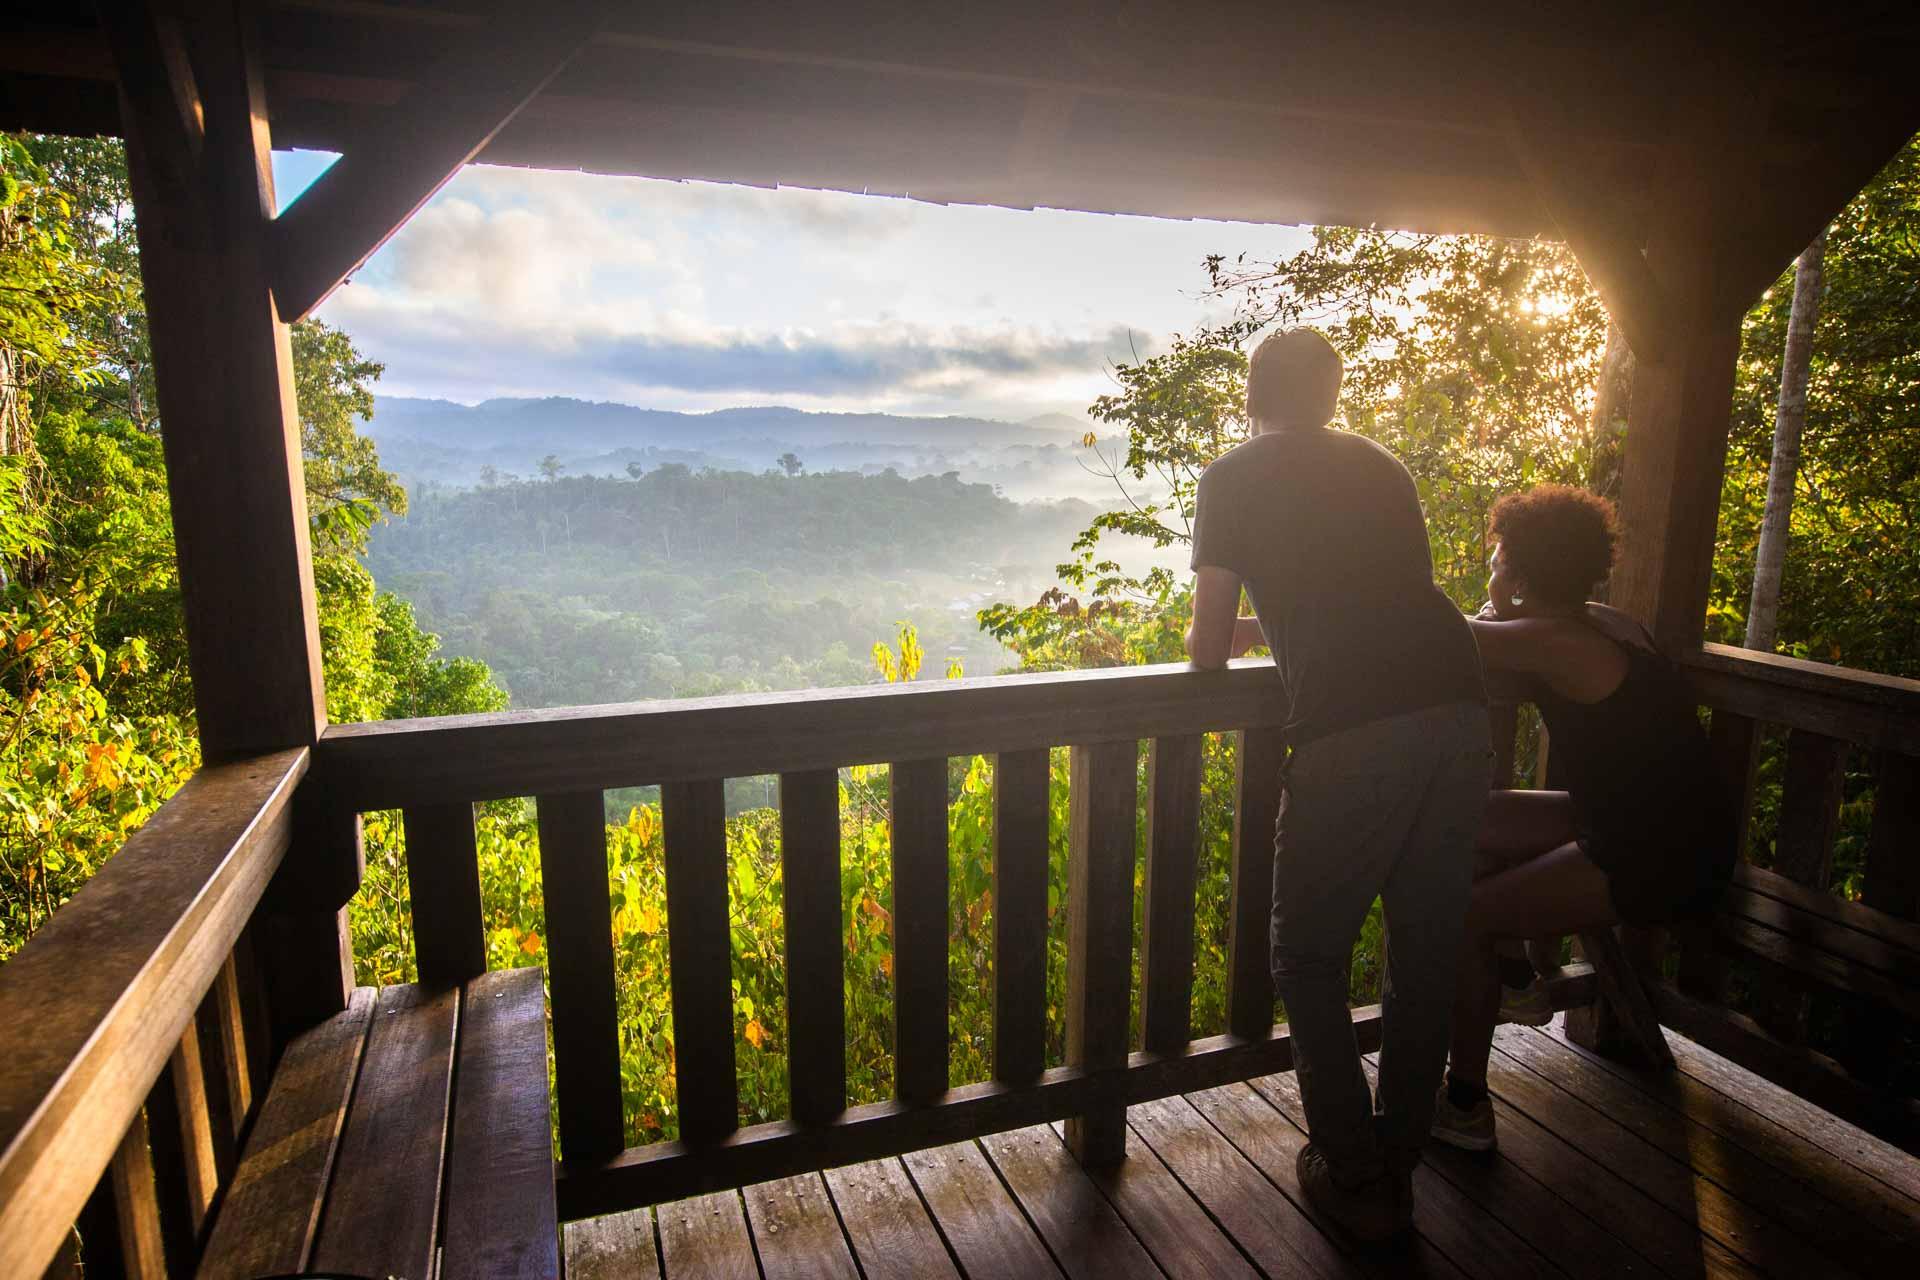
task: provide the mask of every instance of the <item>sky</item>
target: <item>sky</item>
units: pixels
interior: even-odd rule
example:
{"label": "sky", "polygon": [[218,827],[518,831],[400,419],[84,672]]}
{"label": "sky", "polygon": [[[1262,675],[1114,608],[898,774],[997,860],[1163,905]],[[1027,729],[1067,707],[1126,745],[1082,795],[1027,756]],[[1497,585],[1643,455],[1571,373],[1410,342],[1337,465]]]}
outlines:
{"label": "sky", "polygon": [[[1226,316],[1224,303],[1202,297],[1208,253],[1280,258],[1307,243],[1299,228],[927,204],[886,197],[470,165],[458,175],[316,313],[386,366],[380,393],[477,402],[491,397],[560,395],[687,411],[779,403],[814,410],[976,415],[1018,421],[1050,412],[1080,416],[1094,397],[1114,389],[1111,365],[1164,349],[1171,335]],[[276,152],[276,188],[284,208],[333,160],[321,152]]]}

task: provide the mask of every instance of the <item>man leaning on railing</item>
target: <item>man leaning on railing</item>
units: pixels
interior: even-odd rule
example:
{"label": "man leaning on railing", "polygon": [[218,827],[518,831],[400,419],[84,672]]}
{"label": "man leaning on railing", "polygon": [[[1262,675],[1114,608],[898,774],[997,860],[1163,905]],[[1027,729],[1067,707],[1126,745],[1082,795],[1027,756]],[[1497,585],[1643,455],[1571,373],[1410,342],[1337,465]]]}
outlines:
{"label": "man leaning on railing", "polygon": [[[1339,358],[1321,334],[1298,328],[1268,337],[1252,356],[1247,394],[1253,437],[1212,463],[1199,483],[1193,540],[1196,589],[1187,649],[1198,667],[1215,667],[1265,640],[1290,705],[1285,730],[1290,746],[1273,864],[1272,973],[1287,1012],[1310,1140],[1297,1157],[1301,1186],[1317,1208],[1362,1240],[1383,1240],[1411,1227],[1411,1176],[1429,1129],[1442,1073],[1474,844],[1492,776],[1481,664],[1466,622],[1433,582],[1424,517],[1410,475],[1390,453],[1363,437],[1331,428],[1342,371]],[[1374,897],[1381,897],[1391,932],[1376,1115],[1359,1060],[1346,999],[1351,950]],[[1243,585],[1257,616],[1237,617]]]}

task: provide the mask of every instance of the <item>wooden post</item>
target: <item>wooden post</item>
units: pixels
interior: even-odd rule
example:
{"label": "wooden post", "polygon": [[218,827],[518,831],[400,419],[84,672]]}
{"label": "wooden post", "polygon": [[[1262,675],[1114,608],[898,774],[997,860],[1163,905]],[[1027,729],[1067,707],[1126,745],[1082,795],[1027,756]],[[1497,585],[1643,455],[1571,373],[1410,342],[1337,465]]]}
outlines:
{"label": "wooden post", "polygon": [[[1727,443],[1742,310],[1752,299],[1739,295],[1728,282],[1726,225],[1744,186],[1742,95],[1724,76],[1706,76],[1692,117],[1665,150],[1653,188],[1665,194],[1646,237],[1643,264],[1667,314],[1655,329],[1661,344],[1634,351],[1637,363],[1618,506],[1622,530],[1620,560],[1611,580],[1609,600],[1646,623],[1662,650],[1678,654],[1698,647],[1703,634]],[[1595,1050],[1633,1046],[1634,1038],[1603,1002],[1567,1015],[1568,1037]],[[1654,973],[1665,941],[1658,931],[1623,929],[1622,952],[1642,976]],[[1641,255],[1637,246],[1614,247],[1615,259]]]}
{"label": "wooden post", "polygon": [[[1137,794],[1137,743],[1124,740],[1072,747],[1070,759],[1070,845],[1067,905],[1069,942],[1066,1025],[1066,1064],[1089,1072],[1112,1071],[1127,1065]],[[1064,1128],[1065,1143],[1082,1165],[1115,1165],[1126,1156],[1126,1109],[1122,1100],[1067,1119]]]}
{"label": "wooden post", "polygon": [[[115,31],[130,182],[134,199],[199,737],[208,764],[314,743],[325,723],[324,693],[289,337],[272,294],[274,192],[267,113],[249,6],[229,2],[196,6],[182,19],[151,3],[110,5],[105,17]],[[273,901],[289,914],[268,957],[277,1028],[288,1033],[341,1010],[352,981],[351,953],[337,915],[359,885],[362,864],[356,819],[348,816],[302,824]],[[294,956],[294,947],[321,946],[326,956]]]}
{"label": "wooden post", "polygon": [[[275,210],[266,104],[247,11],[232,3],[197,6],[184,34],[192,57],[204,134],[196,153],[168,143],[184,127],[177,112],[163,114],[132,93],[123,97],[130,179],[134,198],[200,739],[209,762],[313,743],[324,724],[323,690],[288,330],[275,309],[271,286],[269,231]],[[143,77],[130,66],[121,72],[130,83]]]}

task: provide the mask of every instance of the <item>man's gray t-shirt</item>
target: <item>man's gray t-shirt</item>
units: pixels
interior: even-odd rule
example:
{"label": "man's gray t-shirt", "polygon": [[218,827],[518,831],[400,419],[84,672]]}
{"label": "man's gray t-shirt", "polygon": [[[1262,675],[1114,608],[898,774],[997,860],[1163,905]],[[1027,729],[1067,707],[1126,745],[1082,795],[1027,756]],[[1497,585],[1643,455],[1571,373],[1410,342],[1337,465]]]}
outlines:
{"label": "man's gray t-shirt", "polygon": [[1287,738],[1296,745],[1374,720],[1449,703],[1486,700],[1477,649],[1465,619],[1433,582],[1426,527],[1414,483],[1402,463],[1365,437],[1334,430],[1263,432],[1209,465],[1198,485],[1191,566],[1224,568],[1243,578],[1290,701]]}

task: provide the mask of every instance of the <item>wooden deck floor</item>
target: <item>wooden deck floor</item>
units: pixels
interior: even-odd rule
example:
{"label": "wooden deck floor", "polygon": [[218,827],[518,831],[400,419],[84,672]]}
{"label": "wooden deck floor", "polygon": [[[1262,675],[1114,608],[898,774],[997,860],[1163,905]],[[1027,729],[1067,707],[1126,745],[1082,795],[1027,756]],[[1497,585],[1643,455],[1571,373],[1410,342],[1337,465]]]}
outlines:
{"label": "wooden deck floor", "polygon": [[568,1226],[566,1244],[571,1280],[611,1277],[1088,1277],[1529,1277],[1874,1276],[1910,1274],[1920,1251],[1920,1161],[1669,1032],[1679,1069],[1666,1077],[1637,1073],[1569,1046],[1556,1028],[1501,1030],[1491,1072],[1501,1150],[1479,1157],[1435,1146],[1416,1178],[1416,1237],[1389,1253],[1356,1254],[1305,1210],[1292,1168],[1305,1123],[1291,1074],[1132,1108],[1128,1160],[1115,1171],[1088,1176],[1071,1160],[1054,1129],[1042,1127]]}

